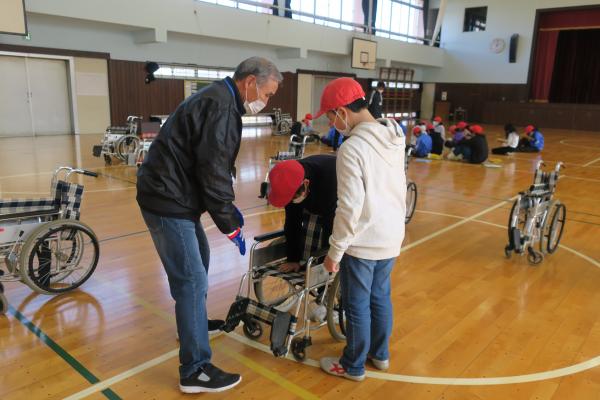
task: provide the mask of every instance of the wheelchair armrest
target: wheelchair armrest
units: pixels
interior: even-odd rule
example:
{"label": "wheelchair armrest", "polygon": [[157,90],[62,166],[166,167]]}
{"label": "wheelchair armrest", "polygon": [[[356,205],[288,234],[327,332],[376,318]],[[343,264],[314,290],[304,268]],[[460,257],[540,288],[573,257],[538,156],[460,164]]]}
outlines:
{"label": "wheelchair armrest", "polygon": [[308,261],[307,266],[311,266],[320,264],[324,262],[325,257],[328,253],[329,247],[327,247],[321,249],[311,256]]}
{"label": "wheelchair armrest", "polygon": [[254,237],[254,240],[258,242],[262,242],[274,239],[280,237],[284,236],[284,230],[283,229],[261,235],[259,235]]}

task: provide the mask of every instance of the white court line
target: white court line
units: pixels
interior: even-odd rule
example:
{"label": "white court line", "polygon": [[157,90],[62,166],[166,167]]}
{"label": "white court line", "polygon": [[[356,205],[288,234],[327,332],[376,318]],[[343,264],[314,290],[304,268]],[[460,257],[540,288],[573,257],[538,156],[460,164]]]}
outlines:
{"label": "white court line", "polygon": [[126,371],[113,377],[95,384],[86,389],[64,398],[63,400],[76,400],[81,399],[103,390],[119,382],[129,378],[146,370],[162,363],[178,355],[179,350],[178,348],[171,351]]}
{"label": "white court line", "polygon": [[503,201],[480,212],[469,217],[460,217],[462,220],[439,230],[418,240],[407,245],[402,247],[400,251],[405,251],[417,246],[421,244],[445,233],[453,229],[465,224],[498,208],[502,207],[502,206],[515,200],[519,196],[515,196],[507,200]]}
{"label": "white court line", "polygon": [[[417,376],[368,371],[366,371],[366,377],[390,381],[420,384],[460,386],[477,386],[500,385],[534,382],[572,375],[581,372],[600,366],[600,355],[589,360],[573,365],[553,370],[523,375],[486,378],[452,378]],[[78,400],[103,390],[108,387],[142,372],[174,357],[178,354],[178,348],[106,380],[100,382],[82,391],[65,398],[65,400]],[[497,204],[470,217],[464,217],[457,215],[429,211],[417,210],[415,212],[461,219],[461,221],[427,236],[428,240],[470,221],[505,229],[504,225],[475,219],[500,207],[513,199]],[[263,344],[249,339],[234,332],[225,334],[234,340],[263,352],[270,354],[270,348]],[[586,260],[600,269],[600,262],[582,253],[563,245],[558,246]],[[312,367],[319,368],[319,361],[308,359],[301,363]],[[269,210],[248,215],[248,217],[278,212],[283,210]],[[414,247],[424,242],[423,238],[404,247],[403,250]],[[289,353],[285,359],[297,362]],[[212,225],[206,228],[207,230],[216,226]]]}
{"label": "white court line", "polygon": [[587,167],[599,161],[600,161],[600,157],[598,158],[597,158],[583,165],[583,167]]}

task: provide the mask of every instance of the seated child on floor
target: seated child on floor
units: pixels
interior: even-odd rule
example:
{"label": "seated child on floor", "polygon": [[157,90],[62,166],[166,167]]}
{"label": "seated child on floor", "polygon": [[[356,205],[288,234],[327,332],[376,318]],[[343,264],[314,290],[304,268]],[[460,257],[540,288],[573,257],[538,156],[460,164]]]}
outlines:
{"label": "seated child on floor", "polygon": [[494,154],[499,155],[505,155],[516,151],[519,144],[519,135],[516,131],[515,127],[509,123],[504,126],[506,140],[503,141],[503,146],[494,148],[490,151]]}

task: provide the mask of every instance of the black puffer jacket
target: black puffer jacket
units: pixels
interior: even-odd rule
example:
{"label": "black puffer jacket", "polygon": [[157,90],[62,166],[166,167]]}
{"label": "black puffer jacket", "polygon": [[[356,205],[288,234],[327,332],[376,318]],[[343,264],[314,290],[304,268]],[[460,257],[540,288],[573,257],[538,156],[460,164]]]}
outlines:
{"label": "black puffer jacket", "polygon": [[241,140],[242,123],[241,118],[244,112],[243,103],[236,86],[230,77],[214,83],[182,102],[161,128],[137,174],[137,201],[142,209],[163,216],[196,220],[207,210],[220,231],[226,234],[234,231],[240,224],[232,203],[235,197],[232,185],[232,175]]}

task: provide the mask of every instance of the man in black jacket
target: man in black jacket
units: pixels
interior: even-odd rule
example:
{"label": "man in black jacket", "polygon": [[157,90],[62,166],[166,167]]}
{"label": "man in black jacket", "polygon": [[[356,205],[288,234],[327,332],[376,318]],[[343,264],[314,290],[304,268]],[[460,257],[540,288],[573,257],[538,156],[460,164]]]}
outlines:
{"label": "man in black jacket", "polygon": [[320,217],[321,229],[321,243],[316,243],[316,248],[327,247],[332,232],[337,200],[336,157],[331,155],[313,155],[300,160],[289,160],[278,163],[269,173],[270,189],[268,196],[270,204],[276,207],[285,207],[285,222],[284,227],[287,251],[287,263],[282,265],[280,269],[284,272],[299,270],[301,260],[306,261],[305,248],[306,240],[306,228],[302,226],[308,222],[304,211]]}
{"label": "man in black jacket", "polygon": [[245,254],[245,242],[242,232],[244,221],[241,212],[233,205],[234,195],[232,178],[235,173],[235,161],[240,147],[242,127],[241,117],[246,113],[255,114],[265,107],[269,98],[275,94],[282,77],[274,64],[265,59],[254,57],[241,62],[232,77],[213,83],[181,103],[164,124],[138,172],[137,189],[137,200],[143,216],[168,277],[171,294],[176,302],[175,312],[180,345],[180,390],[185,393],[216,392],[231,388],[241,381],[241,376],[222,371],[210,363],[212,353],[209,344],[209,328],[206,308],[207,280],[210,253],[207,238],[200,221],[200,215],[207,211],[218,228],[238,247],[240,254]]}
{"label": "man in black jacket", "polygon": [[372,91],[369,97],[368,105],[368,109],[372,116],[377,119],[382,118],[383,110],[383,94],[385,87],[385,82],[379,81],[375,90]]}

